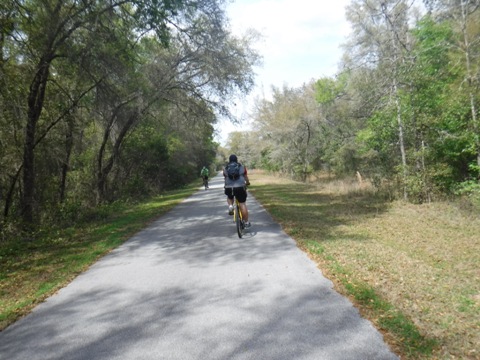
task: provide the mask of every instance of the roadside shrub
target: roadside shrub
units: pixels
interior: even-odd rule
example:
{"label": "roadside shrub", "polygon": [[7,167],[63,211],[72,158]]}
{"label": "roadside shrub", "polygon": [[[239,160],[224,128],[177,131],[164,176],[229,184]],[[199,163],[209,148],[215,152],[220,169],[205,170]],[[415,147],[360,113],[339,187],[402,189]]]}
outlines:
{"label": "roadside shrub", "polygon": [[476,181],[471,180],[459,184],[454,190],[454,193],[459,196],[478,211],[480,211],[480,183]]}

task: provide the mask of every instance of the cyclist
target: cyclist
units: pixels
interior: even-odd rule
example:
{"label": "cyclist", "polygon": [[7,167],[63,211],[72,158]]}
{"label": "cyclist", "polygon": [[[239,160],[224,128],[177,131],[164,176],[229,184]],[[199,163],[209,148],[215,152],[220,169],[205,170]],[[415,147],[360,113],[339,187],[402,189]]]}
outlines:
{"label": "cyclist", "polygon": [[[223,173],[225,180],[225,194],[227,197],[227,202],[229,209],[229,215],[233,215],[234,196],[237,198],[242,216],[242,217],[245,222],[245,227],[249,228],[251,225],[248,219],[248,210],[246,204],[247,195],[246,186],[250,185],[247,173],[247,168],[243,165],[239,163],[236,155],[232,154],[229,158],[229,163],[223,168]],[[229,169],[237,169],[238,175],[232,176]]]}
{"label": "cyclist", "polygon": [[205,188],[208,188],[208,184],[209,170],[206,166],[203,166],[200,175],[203,180],[204,185],[205,183]]}

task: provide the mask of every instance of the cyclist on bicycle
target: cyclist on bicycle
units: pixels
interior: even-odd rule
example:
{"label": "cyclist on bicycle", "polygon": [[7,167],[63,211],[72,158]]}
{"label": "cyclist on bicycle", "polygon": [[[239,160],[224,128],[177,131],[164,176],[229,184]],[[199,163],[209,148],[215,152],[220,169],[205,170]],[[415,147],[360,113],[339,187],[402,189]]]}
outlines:
{"label": "cyclist on bicycle", "polygon": [[[205,165],[202,169],[200,175],[203,180],[204,185],[205,184],[208,184],[209,170]],[[208,185],[206,185],[206,188],[208,188]]]}
{"label": "cyclist on bicycle", "polygon": [[246,186],[250,184],[247,173],[247,170],[245,166],[239,163],[236,155],[232,154],[229,158],[229,162],[222,171],[225,179],[225,194],[227,197],[227,203],[229,207],[229,215],[233,215],[234,196],[237,198],[242,216],[242,217],[245,222],[245,228],[252,226],[248,220],[248,210],[246,204],[247,195]]}

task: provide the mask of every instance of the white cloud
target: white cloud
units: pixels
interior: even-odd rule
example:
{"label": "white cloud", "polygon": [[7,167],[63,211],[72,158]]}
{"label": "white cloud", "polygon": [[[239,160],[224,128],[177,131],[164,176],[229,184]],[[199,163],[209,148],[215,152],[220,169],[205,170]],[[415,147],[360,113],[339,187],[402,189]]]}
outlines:
{"label": "white cloud", "polygon": [[[341,45],[345,40],[351,28],[345,18],[345,7],[351,0],[237,0],[226,8],[230,17],[232,32],[236,34],[243,34],[247,28],[254,28],[263,35],[263,40],[254,46],[263,57],[263,66],[256,69],[257,77],[255,90],[244,104],[239,107],[249,110],[254,97],[263,96],[269,97],[271,86],[280,87],[286,84],[292,87],[298,87],[312,79],[317,79],[323,76],[332,76],[336,73],[342,54]],[[221,141],[225,141],[228,132],[239,128],[221,122]],[[241,112],[246,110],[239,109],[236,111]]]}

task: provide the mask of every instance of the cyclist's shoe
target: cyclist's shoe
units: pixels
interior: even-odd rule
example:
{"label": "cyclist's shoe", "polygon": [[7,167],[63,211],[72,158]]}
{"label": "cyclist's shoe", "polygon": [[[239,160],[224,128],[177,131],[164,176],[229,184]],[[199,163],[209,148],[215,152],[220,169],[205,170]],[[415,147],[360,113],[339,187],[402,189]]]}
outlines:
{"label": "cyclist's shoe", "polygon": [[246,229],[250,228],[251,227],[251,223],[249,222],[245,222],[244,227]]}
{"label": "cyclist's shoe", "polygon": [[230,205],[229,208],[228,213],[229,215],[233,215],[234,214],[234,210],[233,206]]}

